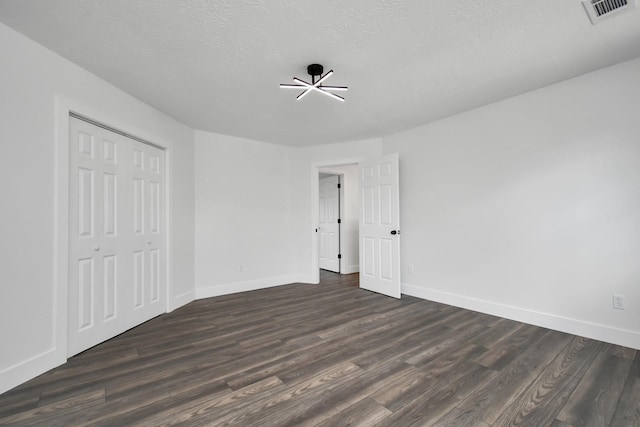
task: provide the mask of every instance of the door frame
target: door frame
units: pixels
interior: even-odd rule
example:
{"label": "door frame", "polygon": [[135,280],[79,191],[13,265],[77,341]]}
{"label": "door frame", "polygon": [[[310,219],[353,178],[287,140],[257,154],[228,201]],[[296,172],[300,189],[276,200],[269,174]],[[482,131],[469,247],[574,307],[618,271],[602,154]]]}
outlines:
{"label": "door frame", "polygon": [[316,230],[318,226],[319,216],[319,177],[320,169],[329,169],[333,167],[345,166],[359,164],[367,159],[365,157],[357,157],[353,158],[346,158],[322,161],[312,163],[310,170],[310,185],[311,207],[311,225],[310,229],[312,245],[311,250],[311,282],[316,284],[320,281],[319,277],[318,242],[318,234]]}
{"label": "door frame", "polygon": [[[331,171],[331,168],[327,168],[321,167],[319,173],[331,174],[333,176],[338,176],[338,185],[341,185],[337,188],[338,192],[338,218],[343,220],[344,216],[344,205],[343,201],[344,195],[344,173],[335,171]],[[338,227],[338,253],[340,256],[342,249],[342,225],[339,221],[337,225]],[[342,259],[338,257],[338,274],[342,274],[343,266]],[[318,218],[318,224],[320,223]]]}
{"label": "door frame", "polygon": [[126,117],[118,118],[104,112],[62,96],[56,94],[55,99],[54,133],[55,155],[54,189],[52,194],[54,201],[54,234],[53,238],[54,268],[53,293],[54,297],[52,330],[54,359],[57,364],[64,364],[68,358],[67,338],[68,318],[69,246],[69,178],[69,153],[70,139],[69,119],[72,112],[108,126],[151,142],[165,152],[164,198],[165,202],[165,264],[165,312],[172,311],[171,298],[173,286],[171,278],[172,251],[171,236],[171,171],[171,144],[164,139],[139,128]]}

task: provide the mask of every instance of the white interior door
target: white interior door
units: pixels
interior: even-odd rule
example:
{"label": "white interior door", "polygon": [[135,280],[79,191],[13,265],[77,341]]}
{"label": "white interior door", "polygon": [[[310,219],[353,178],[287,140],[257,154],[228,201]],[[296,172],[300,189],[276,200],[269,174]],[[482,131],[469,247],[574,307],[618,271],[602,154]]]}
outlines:
{"label": "white interior door", "polygon": [[165,311],[164,196],[164,151],[139,142],[75,118],[70,118],[70,198],[68,351],[69,357],[121,333]]}
{"label": "white interior door", "polygon": [[400,270],[399,183],[398,154],[394,153],[360,164],[361,211],[359,220],[360,246],[360,287],[400,299],[401,293]]}
{"label": "white interior door", "polygon": [[339,244],[340,237],[339,228],[340,209],[339,204],[339,175],[326,177],[319,180],[319,225],[318,229],[319,237],[319,268],[340,273]]}

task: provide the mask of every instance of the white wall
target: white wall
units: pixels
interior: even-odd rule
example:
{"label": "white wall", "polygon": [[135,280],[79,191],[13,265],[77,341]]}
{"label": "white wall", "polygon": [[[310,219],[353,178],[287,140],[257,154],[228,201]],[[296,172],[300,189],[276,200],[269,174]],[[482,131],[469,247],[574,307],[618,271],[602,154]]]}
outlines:
{"label": "white wall", "polygon": [[[317,217],[318,173],[320,167],[350,164],[381,153],[381,141],[377,139],[296,149],[262,142],[201,131],[195,131],[195,182],[196,206],[195,271],[196,297],[201,298],[295,282],[317,282],[317,252],[315,256],[316,269],[312,268],[314,237],[312,231],[318,224],[312,225],[312,200],[315,196],[315,212]],[[355,197],[349,194],[350,201]]]}
{"label": "white wall", "polygon": [[[640,58],[452,117],[383,139],[383,151],[400,153],[403,292],[624,345],[640,349]],[[625,311],[612,309],[612,293],[624,294]],[[407,274],[409,264],[415,267],[414,275]]]}
{"label": "white wall", "polygon": [[197,131],[195,135],[195,148],[196,158],[195,169],[196,219],[195,262],[196,296],[200,298],[289,283],[297,279],[291,275],[290,214],[290,180],[287,147],[206,132]]}
{"label": "white wall", "polygon": [[300,277],[299,281],[313,283],[318,281],[317,256],[317,237],[313,231],[317,226],[318,204],[318,172],[320,168],[325,167],[357,163],[369,157],[379,156],[382,151],[380,138],[336,144],[332,144],[288,150],[287,154],[289,158],[291,174],[291,191],[292,203],[290,235],[293,249],[292,262],[295,275]]}
{"label": "white wall", "polygon": [[0,211],[0,278],[0,393],[63,362],[65,358],[64,334],[66,313],[60,313],[61,301],[55,301],[64,280],[58,277],[60,259],[64,258],[59,248],[66,237],[58,235],[58,223],[64,223],[64,218],[58,218],[57,202],[66,189],[57,187],[57,182],[66,172],[57,170],[58,143],[57,132],[68,119],[60,114],[60,105],[72,105],[81,113],[99,116],[114,126],[167,147],[169,156],[171,233],[169,237],[173,245],[169,279],[172,284],[171,307],[193,299],[193,131],[58,56],[0,23],[0,51],[2,55],[0,74],[0,192],[3,207]]}
{"label": "white wall", "polygon": [[348,274],[355,273],[359,271],[359,169],[359,165],[346,165],[342,166],[324,167],[319,169],[320,171],[341,176],[341,231],[340,235],[341,245],[341,274]]}

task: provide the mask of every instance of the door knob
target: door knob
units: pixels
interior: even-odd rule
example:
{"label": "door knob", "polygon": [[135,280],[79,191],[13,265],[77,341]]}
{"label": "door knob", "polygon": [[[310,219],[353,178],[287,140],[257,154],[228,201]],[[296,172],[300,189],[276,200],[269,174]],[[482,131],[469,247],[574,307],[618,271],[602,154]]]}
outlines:
{"label": "door knob", "polygon": [[100,251],[100,246],[96,245],[94,247],[94,251]]}
{"label": "door knob", "polygon": [[150,241],[147,241],[147,244],[150,245],[152,244],[152,241],[148,240]]}
{"label": "door knob", "polygon": [[400,230],[393,230],[389,233],[393,235],[399,234],[398,235],[400,234]]}

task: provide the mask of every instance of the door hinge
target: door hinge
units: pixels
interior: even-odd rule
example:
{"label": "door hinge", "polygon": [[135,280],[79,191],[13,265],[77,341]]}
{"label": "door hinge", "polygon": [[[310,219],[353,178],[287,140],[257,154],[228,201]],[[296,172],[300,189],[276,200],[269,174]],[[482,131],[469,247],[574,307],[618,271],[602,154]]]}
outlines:
{"label": "door hinge", "polygon": [[341,219],[339,219],[341,218],[337,219],[337,223],[340,224],[341,224]]}
{"label": "door hinge", "polygon": [[341,254],[338,254],[337,258],[340,259],[341,259]]}
{"label": "door hinge", "polygon": [[337,185],[338,190],[339,189],[341,188],[341,184],[339,182]]}

